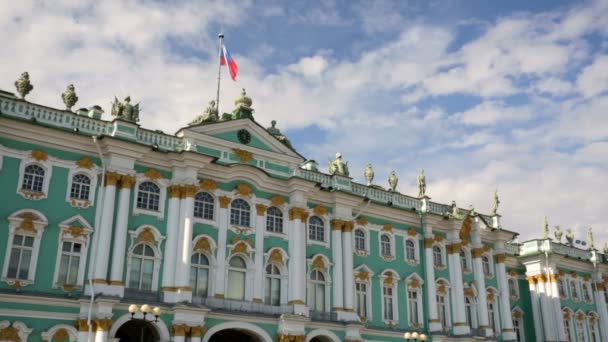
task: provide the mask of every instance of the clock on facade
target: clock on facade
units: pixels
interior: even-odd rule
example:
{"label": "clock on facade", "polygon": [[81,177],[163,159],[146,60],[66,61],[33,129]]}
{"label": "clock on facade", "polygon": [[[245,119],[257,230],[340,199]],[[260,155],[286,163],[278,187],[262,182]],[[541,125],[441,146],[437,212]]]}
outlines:
{"label": "clock on facade", "polygon": [[251,135],[246,129],[242,129],[237,132],[237,134],[238,140],[243,144],[248,144],[251,140]]}

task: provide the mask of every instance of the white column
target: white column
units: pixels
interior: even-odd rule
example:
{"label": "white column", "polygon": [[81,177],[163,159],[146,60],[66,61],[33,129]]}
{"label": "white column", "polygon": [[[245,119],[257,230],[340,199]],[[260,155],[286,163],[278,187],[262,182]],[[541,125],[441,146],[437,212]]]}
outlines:
{"label": "white column", "polygon": [[479,329],[484,331],[484,336],[492,336],[492,331],[489,324],[487,301],[487,294],[485,282],[485,275],[483,271],[482,261],[481,258],[482,248],[480,244],[476,244],[471,253],[472,257],[472,263],[475,281],[477,286],[477,308]]}
{"label": "white column", "polygon": [[100,226],[97,250],[96,249],[97,255],[95,259],[94,282],[104,284],[107,279],[108,263],[110,252],[110,244],[112,236],[112,229],[114,214],[114,210],[116,190],[116,186],[121,176],[116,173],[108,171],[105,178],[106,182],[103,207]]}
{"label": "white column", "polygon": [[433,240],[432,226],[427,221],[427,216],[423,215],[424,243],[425,260],[424,265],[426,278],[425,283],[428,307],[429,330],[432,332],[441,331],[441,324],[438,317],[436,297],[436,288],[433,261],[433,254],[432,250]]}
{"label": "white column", "polygon": [[179,287],[179,292],[184,294],[181,300],[191,300],[190,275],[190,260],[192,252],[192,242],[194,199],[197,190],[197,186],[193,185],[187,185],[183,188],[180,212],[180,216],[182,219],[179,224],[181,241],[179,241],[179,247],[177,251],[178,259],[176,278],[176,286]]}
{"label": "white column", "polygon": [[608,311],[607,304],[605,300],[605,293],[606,289],[604,284],[601,282],[603,281],[600,277],[596,282],[595,301],[599,317],[599,321],[597,325],[600,327],[601,341],[608,341]]}
{"label": "white column", "polygon": [[127,234],[130,205],[131,188],[134,183],[134,176],[122,176],[121,178],[116,221],[112,255],[111,281],[110,285],[124,286],[123,279],[123,274],[125,262],[126,250],[126,242],[128,238]]}
{"label": "white column", "polygon": [[306,247],[305,228],[305,224],[308,214],[305,208],[291,208],[289,212],[289,217],[292,224],[292,237],[289,241],[290,251],[293,253],[290,257],[290,274],[293,274],[292,289],[288,304],[294,305],[294,314],[308,315],[308,311],[306,307],[306,256],[305,251]]}
{"label": "white column", "polygon": [[265,221],[266,206],[262,204],[257,204],[256,209],[255,234],[255,264],[254,285],[253,302],[263,303],[263,295],[264,273],[264,243]]}
{"label": "white column", "polygon": [[532,307],[533,318],[535,335],[536,335],[536,341],[544,341],[544,328],[542,322],[542,316],[540,308],[540,299],[537,288],[536,283],[536,276],[527,276],[528,281]]}
{"label": "white column", "polygon": [[556,330],[558,338],[558,341],[564,341],[566,340],[564,324],[563,323],[563,317],[561,303],[561,299],[559,294],[558,285],[559,274],[551,273],[549,279],[548,287],[550,287],[551,297],[554,306],[553,311],[553,319],[555,323]]}
{"label": "white column", "polygon": [[343,280],[344,286],[344,307],[347,312],[354,312],[354,286],[353,263],[352,237],[353,221],[347,221],[344,226],[342,235],[343,249],[343,268],[344,276]]}
{"label": "white column", "polygon": [[180,200],[181,186],[177,185],[173,185],[168,188],[169,198],[167,221],[166,237],[163,268],[162,291],[172,291],[175,286],[175,266],[177,253],[178,227],[178,223],[180,211]]}
{"label": "white column", "polygon": [[78,331],[77,340],[79,342],[88,342],[88,328],[87,319],[77,319],[76,323],[76,327]]}
{"label": "white column", "polygon": [[220,206],[218,213],[218,225],[219,223],[218,231],[217,264],[215,275],[215,298],[224,298],[225,265],[226,261],[226,245],[228,225],[230,197],[222,196],[219,198]]}
{"label": "white column", "polygon": [[333,309],[344,309],[343,277],[344,273],[343,272],[342,231],[342,226],[339,221],[332,220],[332,256],[334,265],[333,270],[332,289],[333,287]]}
{"label": "white column", "polygon": [[501,315],[500,314],[501,319],[502,337],[503,340],[515,340],[516,336],[513,327],[512,314],[511,314],[508,284],[506,274],[506,270],[504,262],[506,257],[504,253],[495,254],[495,261],[498,286]]}
{"label": "white column", "polygon": [[464,299],[464,294],[462,272],[459,255],[460,247],[461,246],[459,240],[448,246],[448,258],[451,286],[451,295],[453,330],[455,335],[464,335],[470,333],[470,328],[466,322]]}
{"label": "white column", "polygon": [[552,341],[556,340],[557,336],[556,332],[552,328],[553,324],[551,323],[550,318],[553,317],[552,310],[553,312],[553,306],[550,299],[548,296],[546,288],[546,284],[547,278],[543,275],[534,276],[538,285],[536,286],[540,300],[540,309],[542,317],[542,321],[544,329],[544,333],[546,340]]}

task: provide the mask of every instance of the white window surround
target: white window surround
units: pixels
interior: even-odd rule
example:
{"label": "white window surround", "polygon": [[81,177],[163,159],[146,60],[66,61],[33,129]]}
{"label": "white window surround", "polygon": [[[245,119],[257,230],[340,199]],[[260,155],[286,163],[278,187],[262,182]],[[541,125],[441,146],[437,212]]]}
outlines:
{"label": "white window surround", "polygon": [[[486,279],[490,279],[494,277],[495,276],[495,272],[493,256],[488,252],[481,254],[482,265],[482,269],[484,269],[484,276]],[[488,263],[489,274],[486,274],[483,264],[484,263],[483,259],[487,257]]]}
{"label": "white window surround", "polygon": [[[209,263],[208,286],[207,290],[208,296],[210,296],[215,293],[215,283],[214,281],[217,264],[215,257],[215,252],[217,248],[216,244],[214,240],[211,236],[205,234],[201,234],[194,237],[192,244],[193,248],[191,255],[191,257],[196,253],[200,253],[207,257]],[[201,248],[197,248],[198,242],[204,239],[208,240],[209,250],[206,250]]]}
{"label": "white window surround", "polygon": [[57,256],[53,281],[53,288],[59,288],[63,286],[58,284],[58,278],[61,260],[63,242],[71,242],[80,243],[82,247],[81,248],[78,271],[78,275],[76,284],[65,284],[68,285],[73,285],[80,287],[83,285],[88,254],[88,250],[90,241],[90,236],[94,229],[81,215],[76,215],[63,221],[59,225],[61,231],[58,238]]}
{"label": "white window surround", "polygon": [[[520,298],[520,294],[518,277],[514,276],[508,275],[507,284],[508,284],[509,294],[511,300],[517,300]],[[514,290],[512,294],[512,289]]]}
{"label": "white window surround", "polygon": [[[327,215],[313,215],[308,217],[306,221],[306,237],[307,245],[319,245],[330,249],[330,233],[331,229],[330,225],[330,221]],[[317,217],[323,222],[324,232],[324,241],[319,241],[310,239],[310,230],[309,232],[310,224],[310,219],[313,217]]]}
{"label": "white window surround", "polygon": [[[491,303],[493,306],[494,322],[494,326],[495,328],[494,333],[495,335],[499,335],[501,330],[500,321],[500,313],[498,303],[498,299],[499,293],[497,289],[492,287],[486,287],[486,292],[488,295],[491,293],[494,295],[493,300],[487,299],[488,306]],[[489,312],[489,307],[488,310],[488,319],[490,319]]]}
{"label": "white window surround", "polygon": [[433,252],[433,258],[432,262],[435,269],[442,270],[447,268],[447,254],[446,250],[445,245],[442,240],[442,242],[435,242],[432,247],[432,248],[437,247],[440,249],[441,253],[441,265],[437,265],[435,264],[434,249]]}
{"label": "white window surround", "polygon": [[280,238],[288,242],[288,225],[289,221],[288,210],[287,204],[278,205],[274,205],[271,201],[264,201],[260,200],[261,204],[268,206],[268,208],[275,207],[281,211],[283,215],[283,221],[282,232],[273,232],[267,231],[266,226],[266,222],[267,214],[264,215],[264,236],[275,237]]}
{"label": "white window surround", "polygon": [[46,331],[41,333],[42,341],[52,341],[54,335],[60,330],[65,330],[68,334],[68,342],[76,342],[78,339],[78,330],[74,326],[63,324],[59,324],[52,327]]}
{"label": "white window surround", "polygon": [[562,310],[563,318],[564,329],[566,330],[566,340],[569,341],[574,341],[575,336],[576,336],[573,323],[574,315],[571,309],[570,309],[566,307]]}
{"label": "white window surround", "polygon": [[[289,258],[284,250],[278,247],[274,247],[269,250],[265,255],[265,259],[266,261],[263,268],[264,278],[265,280],[266,276],[266,268],[269,264],[278,267],[280,274],[280,279],[281,283],[280,290],[280,305],[286,305],[288,301],[288,285],[289,277],[288,266],[287,268]],[[282,263],[276,261],[270,260],[270,256],[276,251],[281,254],[282,259]],[[265,295],[266,285],[266,281],[264,280],[262,287],[263,287],[262,291]]]}
{"label": "white window surround", "polygon": [[[133,205],[133,215],[137,216],[141,214],[147,215],[154,216],[162,220],[164,216],[165,210],[165,203],[167,199],[167,188],[171,182],[168,180],[163,178],[155,179],[151,179],[147,177],[142,173],[137,173],[135,176],[135,183],[133,189],[133,197],[132,201]],[[139,190],[139,185],[145,182],[151,182],[155,184],[159,187],[160,191],[159,202],[159,211],[148,210],[140,208],[137,208],[137,201]]]}
{"label": "white window surround", "polygon": [[[255,275],[255,266],[248,254],[240,253],[231,253],[226,259],[224,272],[225,272],[224,278],[225,280],[224,289],[224,293],[227,294],[229,293],[229,273],[231,268],[230,264],[230,260],[234,257],[238,257],[242,258],[246,265],[245,273],[245,284],[253,284]],[[253,298],[253,286],[245,286],[244,301],[251,301]]]}
{"label": "white window surround", "polygon": [[[48,196],[49,187],[52,174],[53,164],[48,157],[46,160],[37,160],[32,157],[30,152],[30,154],[24,157],[21,160],[19,168],[19,179],[17,183],[17,187],[16,192],[24,198],[31,200],[39,200],[46,199]],[[40,167],[44,170],[44,175],[43,179],[42,190],[40,193],[22,189],[23,182],[24,180],[25,168],[30,165],[36,165]]]}
{"label": "white window surround", "polygon": [[18,338],[19,336],[20,341],[28,341],[28,336],[32,333],[33,329],[34,328],[28,328],[26,324],[20,321],[14,321],[11,325],[11,322],[7,320],[2,320],[4,321],[0,321],[0,330],[3,330],[11,326],[17,330]]}
{"label": "white window surround", "polygon": [[[73,165],[69,170],[67,181],[67,186],[65,198],[66,202],[70,204],[72,207],[79,208],[87,209],[94,203],[97,186],[98,179],[97,178],[98,168],[96,167],[89,169]],[[80,174],[87,176],[91,180],[88,199],[84,200],[72,199],[71,196],[71,190],[74,176]]]}
{"label": "white window surround", "polygon": [[[421,327],[424,323],[423,316],[423,282],[421,277],[417,273],[412,273],[405,279],[406,289],[406,311],[408,314],[408,325],[417,328]],[[410,304],[409,295],[408,291],[416,291],[417,293],[416,299],[417,305],[417,324],[412,324],[411,318],[409,314],[410,310],[409,306]]]}
{"label": "white window surround", "polygon": [[468,274],[472,273],[472,261],[470,249],[468,247],[462,246],[459,253],[459,261],[462,257],[460,254],[462,252],[464,253],[464,257],[466,261],[466,265],[467,267],[462,269],[463,273]]}
{"label": "white window surround", "polygon": [[578,278],[570,276],[569,275],[567,283],[569,291],[569,295],[572,301],[577,302],[583,301],[582,300],[582,295],[580,285]]}
{"label": "white window surround", "polygon": [[[451,317],[451,300],[450,296],[451,288],[450,283],[446,279],[442,278],[438,278],[436,281],[436,291],[437,291],[436,295],[444,297],[445,301],[445,309],[446,325],[444,329],[452,326]],[[442,293],[439,291],[442,286],[444,287],[444,292]],[[437,308],[437,312],[439,316],[439,311]],[[438,304],[439,307],[439,301]],[[442,322],[439,323],[442,324]]]}
{"label": "white window surround", "polygon": [[[521,336],[521,340],[519,341],[525,341],[525,337],[524,316],[524,311],[522,310],[517,306],[516,307],[512,309],[511,314],[512,312],[512,317],[514,330],[519,330],[519,336]],[[515,321],[519,322],[517,323],[519,324],[515,324]]]}
{"label": "white window surround", "polygon": [[[412,236],[408,235],[404,237],[403,241],[404,259],[407,263],[413,266],[418,265],[420,262],[420,236],[418,233],[416,236]],[[407,241],[411,241],[413,242],[414,250],[414,261],[409,260],[407,256],[407,249],[406,245]]]}
{"label": "white window surround", "polygon": [[[194,223],[205,224],[212,226],[217,228],[218,224],[218,205],[219,207],[217,196],[213,193],[214,192],[201,190],[196,193],[195,196],[200,193],[204,192],[210,195],[213,199],[213,220],[209,220],[201,217],[198,217],[194,216],[194,212],[193,213],[192,218]],[[194,210],[194,206],[193,205],[193,210]]]}
{"label": "white window surround", "polygon": [[[227,209],[228,215],[227,221],[230,230],[237,234],[238,234],[243,230],[251,232],[255,231],[256,225],[256,214],[257,216],[256,207],[257,202],[254,195],[250,198],[248,198],[243,196],[237,195],[230,198],[230,202]],[[231,219],[232,205],[235,200],[242,200],[249,205],[249,226],[235,225],[231,223]]]}
{"label": "white window surround", "polygon": [[[13,286],[17,281],[22,286],[28,285],[34,283],[37,269],[36,269],[40,247],[41,238],[45,229],[48,224],[47,218],[40,212],[32,209],[22,209],[12,214],[8,217],[9,225],[8,238],[6,242],[6,251],[1,280]],[[34,238],[31,257],[29,266],[28,279],[15,279],[7,278],[7,274],[14,237],[17,233],[21,235],[30,236]]]}
{"label": "white window surround", "polygon": [[[574,318],[576,332],[575,335],[577,338],[577,342],[582,341],[580,342],[585,342],[589,341],[587,322],[586,315],[583,311],[579,309],[574,313],[573,320]],[[578,319],[581,318],[583,319]]]}
{"label": "white window surround", "polygon": [[[592,304],[594,302],[591,283],[588,281],[583,280],[581,284],[581,297],[584,302],[588,304]],[[587,297],[587,299],[584,298]]]}
{"label": "white window surround", "polygon": [[[398,284],[400,279],[397,272],[391,269],[384,271],[379,277],[379,284],[381,292],[381,309],[382,319],[384,323],[391,326],[396,325],[399,321],[399,301]],[[393,320],[386,320],[384,316],[385,308],[384,299],[384,295],[383,290],[385,286],[392,288],[392,306]],[[392,277],[392,285],[391,280],[387,280]]]}
{"label": "white window surround", "polygon": [[[391,232],[385,231],[378,233],[378,250],[380,254],[380,258],[381,257],[386,261],[391,261],[396,259],[395,238],[394,234]],[[382,252],[382,236],[384,236],[388,237],[390,245],[390,255],[383,255]]]}
{"label": "white window surround", "polygon": [[[125,284],[129,285],[130,282],[131,266],[134,248],[139,244],[145,244],[151,247],[155,254],[154,261],[154,268],[151,291],[157,291],[161,265],[162,261],[162,247],[161,249],[162,242],[165,238],[159,231],[158,229],[150,225],[143,225],[134,230],[129,231],[130,239],[130,245],[127,254],[127,268]],[[143,239],[141,234],[148,229],[152,234],[154,241],[147,241]]]}
{"label": "white window surround", "polygon": [[592,340],[592,336],[595,337],[595,341],[601,341],[599,324],[600,324],[599,320],[599,316],[596,312],[592,311],[591,310],[586,317],[589,334],[589,340]]}
{"label": "white window surround", "polygon": [[561,286],[563,290],[563,293],[559,294],[561,299],[567,299],[569,298],[568,283],[566,279],[562,276],[560,276],[558,280],[558,292],[559,292],[559,287]]}
{"label": "white window surround", "polygon": [[[366,284],[366,315],[367,321],[372,321],[373,317],[372,296],[372,284],[371,280],[374,274],[373,274],[372,270],[365,265],[362,265],[356,268],[355,268],[353,273],[355,278],[355,283],[361,283]],[[364,279],[356,276],[362,272],[363,272],[368,276]],[[357,295],[355,290],[354,295],[355,297],[353,303],[357,304]]]}
{"label": "white window surround", "polygon": [[[332,280],[330,276],[331,268],[334,264],[330,262],[328,258],[324,255],[319,253],[314,255],[307,260],[308,271],[306,275],[307,283],[307,289],[310,278],[310,273],[314,270],[318,270],[322,273],[325,278],[325,312],[330,312],[332,303],[330,301],[331,298],[330,293],[331,295]],[[324,268],[317,268],[313,265],[316,258],[320,258],[323,260]]]}
{"label": "white window surround", "polygon": [[[365,257],[369,255],[370,241],[370,234],[367,230],[360,226],[358,226],[353,230],[352,237],[352,247],[354,252],[359,256]],[[366,248],[362,249],[358,249],[355,240],[355,234],[358,230],[359,231],[363,233],[364,247]]]}

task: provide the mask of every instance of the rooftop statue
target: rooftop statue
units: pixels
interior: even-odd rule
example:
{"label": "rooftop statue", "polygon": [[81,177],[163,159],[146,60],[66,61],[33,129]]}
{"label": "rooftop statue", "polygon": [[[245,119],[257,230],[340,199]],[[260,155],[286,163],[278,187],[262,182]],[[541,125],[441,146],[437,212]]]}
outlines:
{"label": "rooftop statue", "polygon": [[[456,219],[462,220],[463,219],[466,217],[466,214],[461,214],[459,209],[457,206],[455,201],[452,201],[451,208],[451,212],[449,215],[451,218]],[[473,210],[474,212],[474,207],[473,209],[471,205],[472,212]]]}
{"label": "rooftop statue", "polygon": [[572,246],[573,245],[574,235],[570,227],[566,231],[566,238],[568,245]]}
{"label": "rooftop statue", "polygon": [[374,176],[374,172],[371,163],[368,163],[364,171],[364,176],[366,180],[367,186],[371,186]]}
{"label": "rooftop statue", "polygon": [[17,91],[22,99],[25,99],[25,96],[34,88],[30,81],[28,72],[23,72],[18,80],[15,81],[15,86],[17,90]]}
{"label": "rooftop statue", "polygon": [[336,154],[336,159],[332,161],[330,159],[329,164],[329,173],[332,175],[336,175],[349,176],[348,164],[346,161],[346,163],[342,161],[342,156],[339,152],[337,153]]}
{"label": "rooftop statue", "polygon": [[231,118],[232,120],[244,118],[248,118],[253,120],[253,116],[252,99],[246,95],[246,91],[243,87],[241,96],[235,100],[236,108],[233,110]]}
{"label": "rooftop statue", "polygon": [[388,181],[390,188],[391,191],[395,191],[398,183],[398,179],[394,170],[392,170],[389,176]]}
{"label": "rooftop statue", "polygon": [[605,242],[603,248],[603,254],[604,254],[608,255],[608,242]]}
{"label": "rooftop statue", "polygon": [[267,127],[267,132],[274,136],[276,138],[289,148],[293,149],[293,148],[288,138],[284,135],[281,132],[277,127],[276,129],[276,120],[272,120],[271,123],[271,127]]}
{"label": "rooftop statue", "polygon": [[556,225],[554,229],[554,234],[555,238],[558,243],[561,243],[561,239],[563,234],[559,225]]}
{"label": "rooftop statue", "polygon": [[493,206],[491,212],[492,210],[492,216],[496,216],[499,214],[497,213],[500,202],[497,190],[496,190],[494,194],[494,201]]}
{"label": "rooftop statue", "polygon": [[424,172],[424,169],[421,169],[421,172],[419,176],[418,177],[418,183],[419,193],[418,197],[420,198],[425,197],[426,189],[426,184]]}
{"label": "rooftop statue", "polygon": [[477,214],[473,205],[471,204],[469,207],[469,215],[472,216],[476,216]]}
{"label": "rooftop statue", "polygon": [[62,99],[65,105],[67,110],[71,110],[72,107],[77,103],[78,99],[78,97],[75,92],[75,88],[73,84],[69,84],[71,85],[68,85],[66,90],[62,95]]}
{"label": "rooftop statue", "polygon": [[194,120],[187,125],[191,126],[198,125],[209,122],[215,122],[219,120],[218,114],[218,110],[216,106],[216,102],[213,100],[211,100],[201,116],[200,114],[195,120]]}
{"label": "rooftop statue", "polygon": [[543,239],[548,239],[549,237],[549,226],[547,217],[546,215],[544,219],[543,232]]}
{"label": "rooftop statue", "polygon": [[591,251],[592,250],[594,249],[594,245],[592,229],[590,226],[588,229],[587,236],[587,241],[588,247]]}
{"label": "rooftop statue", "polygon": [[123,120],[128,121],[135,123],[139,121],[139,111],[140,113],[139,103],[134,106],[130,104],[130,96],[127,96],[122,103],[116,97],[112,105],[111,115]]}

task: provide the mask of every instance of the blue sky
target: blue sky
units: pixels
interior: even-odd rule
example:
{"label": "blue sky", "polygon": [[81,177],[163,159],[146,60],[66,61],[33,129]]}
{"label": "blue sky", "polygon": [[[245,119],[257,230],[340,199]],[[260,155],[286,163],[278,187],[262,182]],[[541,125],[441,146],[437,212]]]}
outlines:
{"label": "blue sky", "polygon": [[61,108],[60,94],[70,82],[75,84],[82,106],[99,104],[108,112],[111,99],[129,95],[142,106],[142,126],[173,132],[199,114],[214,96],[217,59],[217,34],[221,30],[226,34],[226,44],[240,67],[238,83],[224,77],[220,109],[228,112],[243,86],[253,99],[256,120],[266,127],[273,118],[301,154],[324,163],[339,150],[350,163],[352,176],[361,181],[364,165],[371,162],[376,172],[375,183],[385,186],[389,171],[397,170],[400,192],[416,195],[415,178],[421,167],[427,172],[428,193],[434,200],[489,211],[494,190],[499,189],[504,226],[522,233],[523,240],[540,234],[544,215],[548,216],[551,227],[573,228],[581,237],[590,225],[600,243],[608,240],[608,221],[603,214],[608,204],[608,1],[255,1],[103,2],[69,1],[0,3],[0,42],[0,89],[13,90],[13,82],[23,70],[28,70],[36,88],[28,99]]}

